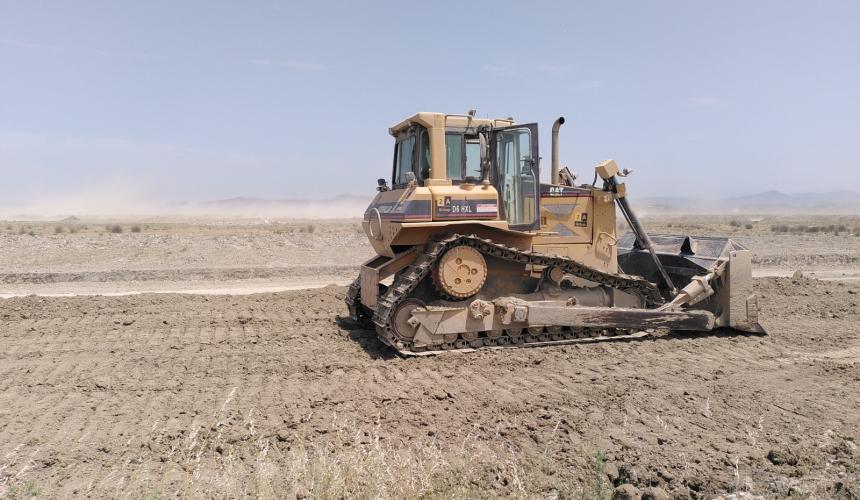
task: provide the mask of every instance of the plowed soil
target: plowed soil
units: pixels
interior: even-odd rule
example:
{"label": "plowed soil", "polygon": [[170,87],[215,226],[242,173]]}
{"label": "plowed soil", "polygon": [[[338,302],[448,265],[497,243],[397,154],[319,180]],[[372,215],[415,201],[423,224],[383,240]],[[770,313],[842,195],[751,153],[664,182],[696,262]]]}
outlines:
{"label": "plowed soil", "polygon": [[860,413],[860,283],[783,278],[756,279],[767,336],[672,334],[637,340],[526,349],[505,349],[417,358],[399,358],[367,332],[337,317],[344,314],[343,287],[242,296],[144,295],[121,297],[13,298],[0,301],[0,496],[97,497],[311,497],[510,496],[565,498],[608,497],[614,481],[656,486],[678,497],[709,498],[724,492],[746,491],[771,497],[858,495]]}

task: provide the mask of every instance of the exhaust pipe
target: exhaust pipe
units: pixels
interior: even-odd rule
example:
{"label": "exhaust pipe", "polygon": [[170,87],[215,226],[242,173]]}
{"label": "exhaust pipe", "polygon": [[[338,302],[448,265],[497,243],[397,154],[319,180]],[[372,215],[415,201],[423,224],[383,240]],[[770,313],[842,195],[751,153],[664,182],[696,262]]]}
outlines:
{"label": "exhaust pipe", "polygon": [[553,123],[552,130],[552,147],[551,170],[551,184],[557,185],[560,184],[559,173],[558,143],[558,135],[560,126],[565,123],[565,117],[560,117]]}

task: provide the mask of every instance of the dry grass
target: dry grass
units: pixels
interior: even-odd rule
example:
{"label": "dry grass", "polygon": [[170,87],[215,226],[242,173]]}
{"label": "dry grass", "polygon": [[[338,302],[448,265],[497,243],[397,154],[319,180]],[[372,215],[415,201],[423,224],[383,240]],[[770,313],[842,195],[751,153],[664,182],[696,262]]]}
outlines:
{"label": "dry grass", "polygon": [[[605,459],[602,453],[582,453],[582,476],[558,476],[558,457],[555,453],[525,456],[509,446],[502,437],[490,440],[465,432],[455,445],[444,445],[430,435],[386,439],[384,430],[378,422],[369,424],[340,418],[333,419],[327,429],[318,429],[307,435],[298,435],[288,431],[274,435],[263,435],[255,426],[260,414],[253,409],[242,413],[229,409],[239,398],[235,388],[210,416],[195,420],[180,442],[165,440],[163,449],[158,436],[176,432],[156,429],[149,444],[143,447],[141,453],[150,448],[160,456],[163,471],[175,470],[178,481],[167,481],[167,475],[152,476],[137,464],[153,462],[154,457],[131,457],[105,473],[116,483],[112,496],[118,498],[159,498],[170,497],[213,498],[315,498],[328,499],[361,498],[388,499],[415,498],[451,499],[458,498],[531,498],[550,495],[560,498],[608,498],[611,488],[603,470]],[[21,481],[5,492],[9,498],[20,498],[26,485]]]}
{"label": "dry grass", "polygon": [[2,490],[2,486],[0,486],[0,499],[5,500],[19,500],[35,498],[41,496],[41,491],[36,482],[32,481],[28,481],[21,485],[15,485],[4,492]]}
{"label": "dry grass", "polygon": [[604,499],[609,498],[613,485],[607,479],[605,468],[606,463],[606,459],[602,450],[598,450],[591,458],[590,466],[584,487],[581,493],[580,497],[584,499]]}
{"label": "dry grass", "polygon": [[[301,440],[294,446],[279,445],[277,437],[258,437],[255,441],[255,455],[251,461],[241,450],[234,450],[219,432],[213,434],[197,433],[189,450],[191,463],[203,464],[202,455],[215,450],[217,468],[202,467],[195,470],[190,481],[182,489],[181,495],[199,496],[237,497],[246,494],[249,482],[253,484],[253,496],[265,498],[285,497],[294,498],[368,498],[389,499],[412,498],[464,498],[494,496],[501,491],[512,497],[525,497],[526,493],[519,465],[508,456],[502,456],[467,434],[455,449],[445,449],[431,437],[404,445],[392,444],[382,438],[378,425],[364,430],[354,422],[334,420],[325,440]],[[249,414],[243,423],[253,434],[253,417]]]}

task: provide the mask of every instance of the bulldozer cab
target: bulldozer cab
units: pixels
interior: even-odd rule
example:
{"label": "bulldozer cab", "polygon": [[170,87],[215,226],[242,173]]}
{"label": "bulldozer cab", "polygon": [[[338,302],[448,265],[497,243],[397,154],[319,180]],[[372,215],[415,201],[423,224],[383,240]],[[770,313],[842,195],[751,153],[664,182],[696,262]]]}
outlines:
{"label": "bulldozer cab", "polygon": [[391,184],[394,190],[407,189],[412,181],[417,186],[427,186],[441,181],[452,186],[489,184],[495,188],[499,196],[498,217],[508,223],[510,229],[524,231],[535,229],[539,226],[539,157],[537,124],[528,124],[495,128],[484,125],[472,127],[448,127],[444,129],[444,162],[433,159],[430,130],[422,125],[414,124],[395,135],[395,141]]}
{"label": "bulldozer cab", "polygon": [[[425,180],[431,178],[431,170],[432,160],[429,131],[424,126],[416,125],[397,136],[395,143],[392,184],[395,189],[407,187],[409,177],[408,172],[412,172],[419,183],[423,185]],[[476,183],[482,179],[482,157],[480,135],[476,130],[446,130],[444,135],[445,151],[445,168],[443,178],[449,180],[453,186],[465,183]]]}

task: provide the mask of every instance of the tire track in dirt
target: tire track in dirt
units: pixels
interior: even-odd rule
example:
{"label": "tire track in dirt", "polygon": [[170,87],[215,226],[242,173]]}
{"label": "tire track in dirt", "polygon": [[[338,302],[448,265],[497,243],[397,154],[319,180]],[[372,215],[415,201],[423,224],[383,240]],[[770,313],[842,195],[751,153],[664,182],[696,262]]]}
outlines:
{"label": "tire track in dirt", "polygon": [[[337,325],[334,315],[343,312],[341,288],[241,297],[158,296],[47,299],[32,297],[0,302],[0,461],[9,487],[35,481],[48,496],[173,494],[204,495],[227,491],[238,497],[308,487],[308,476],[335,466],[345,475],[353,462],[370,474],[380,472],[364,459],[383,448],[404,464],[436,449],[444,459],[433,463],[442,474],[465,474],[473,491],[493,495],[517,492],[517,480],[532,494],[548,494],[561,487],[589,489],[591,459],[599,449],[612,465],[630,464],[640,469],[641,482],[653,481],[672,492],[692,491],[696,496],[733,489],[749,478],[757,492],[786,495],[789,487],[819,488],[819,494],[832,493],[840,465],[858,459],[851,446],[857,442],[860,367],[855,359],[860,313],[851,303],[852,285],[783,279],[755,280],[763,298],[766,337],[673,334],[656,338],[535,349],[497,350],[423,358],[399,359],[376,341],[372,333]],[[772,448],[802,457],[796,465],[775,465],[765,457]],[[346,461],[334,465],[325,461],[333,449]],[[456,464],[468,456],[467,470]]]}

